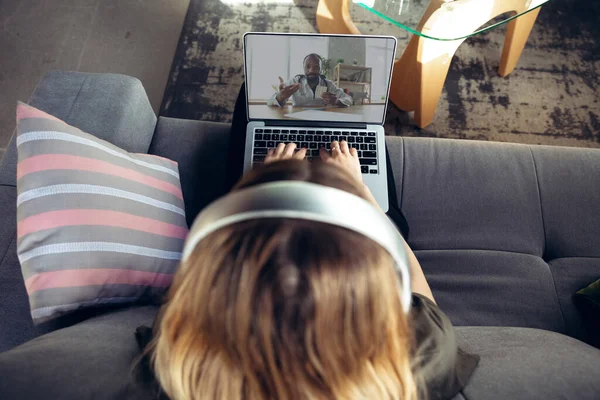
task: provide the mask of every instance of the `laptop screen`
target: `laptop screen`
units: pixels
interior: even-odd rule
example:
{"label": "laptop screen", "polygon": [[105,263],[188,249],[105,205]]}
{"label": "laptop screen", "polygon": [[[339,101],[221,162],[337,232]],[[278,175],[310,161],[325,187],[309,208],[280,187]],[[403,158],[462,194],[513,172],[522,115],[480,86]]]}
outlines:
{"label": "laptop screen", "polygon": [[396,39],[392,37],[345,35],[315,35],[248,33],[244,37],[244,54],[248,115],[250,120],[296,120],[383,124],[387,105],[391,74],[395,53]]}

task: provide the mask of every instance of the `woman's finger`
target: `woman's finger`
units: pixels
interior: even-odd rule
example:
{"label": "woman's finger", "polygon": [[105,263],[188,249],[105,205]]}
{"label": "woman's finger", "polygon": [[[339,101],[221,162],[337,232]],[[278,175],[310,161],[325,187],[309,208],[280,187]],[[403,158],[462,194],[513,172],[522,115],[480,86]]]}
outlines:
{"label": "woman's finger", "polygon": [[349,154],[349,147],[347,141],[343,140],[340,143],[340,149],[343,154]]}
{"label": "woman's finger", "polygon": [[294,154],[294,149],[296,148],[296,144],[292,142],[286,144],[285,146],[285,150],[283,154],[283,158],[291,158]]}
{"label": "woman's finger", "polygon": [[319,155],[322,161],[326,161],[331,158],[331,156],[327,150],[323,147],[322,146],[319,150]]}
{"label": "woman's finger", "polygon": [[264,160],[264,163],[269,163],[274,160],[273,153],[274,153],[274,149],[270,148],[267,151],[267,153]]}
{"label": "woman's finger", "polygon": [[275,154],[274,155],[279,157],[280,156],[283,154],[286,146],[285,143],[279,143],[276,148],[275,150]]}
{"label": "woman's finger", "polygon": [[349,151],[350,155],[354,157],[357,157],[358,156],[356,148],[350,148]]}
{"label": "woman's finger", "polygon": [[293,155],[293,158],[296,159],[303,160],[306,154],[307,149],[306,148],[302,148]]}
{"label": "woman's finger", "polygon": [[340,145],[338,141],[332,141],[331,146],[331,155],[333,156],[338,155],[341,153],[340,149]]}

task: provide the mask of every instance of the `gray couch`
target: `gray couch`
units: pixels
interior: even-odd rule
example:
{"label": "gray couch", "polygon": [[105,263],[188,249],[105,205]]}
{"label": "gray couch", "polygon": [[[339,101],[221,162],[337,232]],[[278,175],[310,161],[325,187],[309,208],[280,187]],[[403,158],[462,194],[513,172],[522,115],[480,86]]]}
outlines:
{"label": "gray couch", "polygon": [[[410,225],[409,242],[420,261],[439,305],[454,322],[461,347],[481,356],[481,362],[467,388],[456,399],[600,399],[600,350],[585,343],[591,341],[571,295],[600,277],[600,150],[596,150],[440,139],[388,137],[388,142],[400,205]],[[28,314],[28,303],[15,251],[16,152],[14,138],[0,164],[0,202],[3,221],[0,240],[0,398],[130,399],[148,396],[133,384],[128,368],[138,353],[134,336],[135,326],[152,323],[156,308],[147,305],[88,311],[35,328]],[[120,75],[55,72],[48,74],[36,89],[29,103],[89,132],[133,152],[148,152],[178,161],[189,223],[205,205],[223,193],[229,125],[154,116],[140,81]]]}

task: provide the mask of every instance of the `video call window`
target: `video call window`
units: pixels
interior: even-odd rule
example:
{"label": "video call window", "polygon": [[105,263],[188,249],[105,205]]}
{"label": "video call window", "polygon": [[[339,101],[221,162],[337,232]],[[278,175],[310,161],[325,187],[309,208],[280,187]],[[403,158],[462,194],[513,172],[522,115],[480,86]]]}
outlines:
{"label": "video call window", "polygon": [[391,38],[326,36],[301,36],[250,34],[245,37],[245,56],[249,119],[297,119],[330,121],[382,123],[387,102],[390,74],[395,52],[395,40]]}

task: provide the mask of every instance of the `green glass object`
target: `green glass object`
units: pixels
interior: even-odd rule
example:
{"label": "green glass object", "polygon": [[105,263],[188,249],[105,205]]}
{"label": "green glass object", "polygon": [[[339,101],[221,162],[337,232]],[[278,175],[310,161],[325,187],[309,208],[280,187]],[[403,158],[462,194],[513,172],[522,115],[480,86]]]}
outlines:
{"label": "green glass object", "polygon": [[[534,10],[550,0],[436,0],[432,1],[422,0],[353,0],[354,3],[403,29],[420,36],[432,39],[446,41],[463,39],[484,32]],[[433,3],[432,10],[439,18],[440,23],[434,33],[420,26],[422,18]],[[473,20],[486,20],[490,21],[468,32],[464,32],[464,26]],[[496,9],[509,8],[508,4],[514,4],[516,8],[522,11],[512,11],[496,14]]]}

